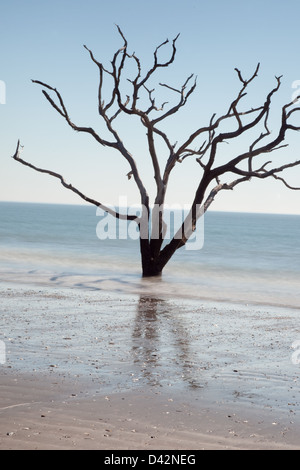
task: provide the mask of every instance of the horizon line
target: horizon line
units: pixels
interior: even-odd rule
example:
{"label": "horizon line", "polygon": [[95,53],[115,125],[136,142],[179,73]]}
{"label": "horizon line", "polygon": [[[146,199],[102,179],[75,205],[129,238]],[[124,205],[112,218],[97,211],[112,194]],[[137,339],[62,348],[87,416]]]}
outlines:
{"label": "horizon line", "polygon": [[[263,211],[261,212],[245,210],[237,210],[233,209],[229,210],[215,209],[210,209],[206,212],[227,213],[246,214],[269,215],[287,215],[300,216],[300,213],[288,212],[267,212]],[[4,200],[0,200],[0,203],[25,204],[53,205],[64,206],[90,207],[94,204],[86,203],[77,203],[55,202],[51,202],[29,201],[18,201]],[[137,207],[141,204],[136,204],[129,206],[118,206],[124,209],[131,207]],[[111,204],[110,207],[118,207]],[[171,207],[173,206],[170,204],[168,205]],[[172,204],[176,206],[176,203]]]}

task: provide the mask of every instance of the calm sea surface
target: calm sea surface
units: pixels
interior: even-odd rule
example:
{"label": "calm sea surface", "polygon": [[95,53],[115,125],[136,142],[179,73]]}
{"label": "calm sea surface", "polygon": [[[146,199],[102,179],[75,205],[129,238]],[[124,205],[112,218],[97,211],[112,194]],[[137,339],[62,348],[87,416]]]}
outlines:
{"label": "calm sea surface", "polygon": [[145,293],[157,297],[164,295],[197,298],[208,300],[279,305],[300,308],[300,216],[210,212],[206,214],[197,236],[190,244],[189,249],[180,249],[165,269],[162,280],[141,280],[139,244],[133,227],[124,222],[116,226],[116,220],[96,214],[96,208],[89,206],[13,203],[1,202],[0,207],[0,280],[55,284],[61,286],[82,287],[133,293]]}

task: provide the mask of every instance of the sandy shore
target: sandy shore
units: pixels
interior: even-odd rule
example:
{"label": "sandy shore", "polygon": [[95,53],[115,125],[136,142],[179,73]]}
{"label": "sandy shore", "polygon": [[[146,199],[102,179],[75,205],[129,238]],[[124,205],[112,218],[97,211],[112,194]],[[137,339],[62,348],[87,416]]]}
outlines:
{"label": "sandy shore", "polygon": [[292,343],[300,338],[299,313],[296,309],[280,309],[243,306],[215,305],[184,300],[176,300],[81,290],[46,288],[1,283],[1,299],[0,339],[5,345],[5,360],[0,366],[0,449],[128,449],[132,450],[171,449],[195,450],[200,449],[300,449],[299,391],[300,366],[292,363]]}
{"label": "sandy shore", "polygon": [[280,417],[275,413],[265,410],[246,408],[240,410],[230,407],[210,406],[206,403],[193,403],[173,394],[156,394],[147,391],[117,393],[80,397],[77,386],[47,379],[39,380],[26,376],[11,376],[1,377],[0,450],[19,449],[67,449],[144,450],[178,450],[299,449],[299,429],[290,423],[286,427],[282,422],[274,421]]}

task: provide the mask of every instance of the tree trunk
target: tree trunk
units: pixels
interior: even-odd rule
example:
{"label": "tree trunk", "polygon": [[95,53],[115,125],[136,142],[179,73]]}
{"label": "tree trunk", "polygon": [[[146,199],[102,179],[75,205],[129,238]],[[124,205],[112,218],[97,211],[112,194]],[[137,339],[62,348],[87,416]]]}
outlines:
{"label": "tree trunk", "polygon": [[162,270],[157,264],[149,262],[151,263],[147,264],[143,264],[143,278],[150,277],[158,277],[162,275]]}
{"label": "tree trunk", "polygon": [[140,250],[141,254],[142,272],[143,277],[149,277],[160,276],[162,272],[162,268],[160,267],[158,263],[158,258],[154,259],[151,253],[150,243],[148,239],[144,239],[140,236]]}

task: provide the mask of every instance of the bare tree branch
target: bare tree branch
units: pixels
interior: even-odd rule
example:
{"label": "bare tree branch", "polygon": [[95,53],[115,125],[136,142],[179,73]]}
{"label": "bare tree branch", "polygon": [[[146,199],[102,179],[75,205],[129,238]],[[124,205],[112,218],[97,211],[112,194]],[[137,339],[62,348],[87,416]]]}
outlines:
{"label": "bare tree branch", "polygon": [[[187,219],[190,219],[191,229],[196,226],[198,210],[196,209],[203,204],[204,212],[208,209],[216,196],[221,190],[227,190],[232,189],[239,184],[248,181],[253,177],[260,178],[273,177],[280,180],[288,187],[292,190],[293,187],[287,183],[285,179],[277,176],[277,174],[289,168],[295,167],[300,165],[300,160],[268,170],[265,169],[266,165],[272,162],[265,163],[257,170],[253,171],[253,158],[277,150],[286,146],[280,144],[284,141],[287,130],[300,130],[297,126],[288,123],[286,119],[300,109],[299,107],[287,113],[287,111],[294,102],[285,105],[282,109],[282,123],[277,137],[270,142],[258,148],[254,147],[270,133],[268,126],[268,119],[272,96],[279,90],[281,82],[281,77],[276,77],[277,85],[269,93],[263,106],[255,109],[248,110],[247,114],[257,113],[256,117],[245,125],[242,124],[241,117],[244,113],[238,113],[236,106],[237,102],[244,96],[244,88],[257,76],[258,67],[252,77],[247,81],[243,79],[239,72],[239,77],[243,84],[243,87],[239,94],[237,99],[233,101],[226,115],[221,116],[218,120],[214,122],[212,117],[209,127],[198,129],[175,154],[170,164],[174,166],[176,157],[178,158],[178,154],[182,153],[186,156],[199,153],[200,157],[197,160],[203,170],[203,175],[197,190],[195,196],[190,213],[184,222],[181,230],[184,231]],[[218,167],[213,167],[216,157],[218,145],[221,143],[238,137],[249,130],[257,126],[263,120],[265,131],[250,146],[249,151],[241,155]],[[184,235],[181,240],[173,238],[161,251],[161,260],[162,265],[169,260],[172,255],[176,251],[186,243]],[[220,134],[215,137],[215,132],[220,122],[234,116],[238,123],[238,128],[234,131]],[[206,147],[202,145],[198,151],[187,150],[187,142],[189,146],[197,136],[205,132],[209,134],[209,140]],[[219,177],[228,173],[234,173],[238,174],[242,177],[228,184],[220,184]],[[218,183],[210,192],[204,203],[205,194],[208,187],[215,178]],[[248,171],[240,169],[236,166],[244,161],[248,161]],[[210,150],[209,158],[207,163],[202,163],[203,152]]]}
{"label": "bare tree branch", "polygon": [[251,172],[236,168],[231,169],[231,172],[240,175],[264,179],[277,174],[289,168],[292,168],[300,165],[300,160],[287,164],[281,166],[267,171],[265,168],[266,165],[272,162],[267,162],[267,163],[263,165],[263,167],[255,171],[251,171]]}
{"label": "bare tree branch", "polygon": [[[237,165],[246,160],[253,160],[253,158],[263,154],[269,153],[273,151],[286,146],[287,145],[280,145],[284,140],[288,129],[291,129],[291,124],[287,123],[287,115],[286,110],[291,106],[291,102],[282,108],[282,121],[280,129],[276,138],[264,145],[258,148],[254,149],[254,144],[257,144],[266,134],[258,138],[250,147],[249,151],[233,159],[224,165],[218,167],[213,170],[214,177],[219,176],[229,171],[237,173],[240,171],[237,167]],[[293,166],[299,165],[298,161],[291,164]],[[292,127],[296,128],[292,130],[300,130],[297,127],[293,126]],[[268,106],[270,106],[270,102],[271,101],[267,100]],[[276,172],[281,171],[277,169]],[[284,165],[283,169],[285,169]],[[250,169],[251,171],[251,164]],[[285,167],[287,168],[290,166]]]}
{"label": "bare tree branch", "polygon": [[180,108],[184,106],[187,102],[189,97],[194,91],[196,89],[197,83],[197,76],[195,79],[194,83],[188,91],[189,92],[185,93],[186,87],[188,83],[194,75],[192,73],[192,75],[188,77],[188,78],[182,87],[180,91],[168,86],[169,85],[163,84],[159,84],[162,86],[170,89],[180,94],[180,100],[177,105],[176,105],[169,110],[164,114],[157,118],[153,120],[152,119],[152,124],[155,125],[159,122],[174,114],[179,111]]}
{"label": "bare tree branch", "polygon": [[73,192],[85,201],[98,207],[102,209],[106,212],[118,219],[126,220],[135,221],[137,220],[136,216],[123,214],[119,213],[108,207],[98,201],[87,196],[71,184],[66,183],[63,176],[56,172],[49,170],[40,168],[26,161],[20,157],[20,141],[18,141],[17,147],[15,153],[12,158],[22,164],[38,172],[47,174],[55,178],[59,179],[62,185],[67,189]]}
{"label": "bare tree branch", "polygon": [[287,183],[287,181],[283,178],[276,175],[278,174],[273,174],[272,176],[277,180],[281,181],[286,187],[292,190],[300,190],[300,187],[291,186],[291,185]]}
{"label": "bare tree branch", "polygon": [[138,171],[136,164],[132,156],[125,147],[118,134],[115,129],[114,130],[111,123],[115,115],[110,120],[106,114],[106,110],[102,108],[101,114],[106,123],[107,128],[111,132],[115,139],[115,141],[111,142],[104,140],[95,132],[93,128],[87,127],[81,127],[74,124],[70,118],[61,95],[57,90],[49,85],[39,81],[31,80],[35,83],[39,84],[48,89],[54,91],[59,100],[60,107],[56,104],[44,89],[43,93],[47,99],[56,111],[65,118],[70,127],[75,131],[88,133],[94,137],[96,141],[102,145],[111,147],[119,151],[128,162],[131,168],[132,173],[141,195],[141,201],[143,205],[148,207],[149,203],[149,197],[140,177]]}
{"label": "bare tree branch", "polygon": [[60,107],[56,104],[45,90],[42,90],[43,94],[55,110],[63,117],[64,117],[67,122],[72,129],[78,132],[83,132],[88,133],[93,136],[95,140],[99,143],[104,146],[108,146],[110,147],[117,148],[117,142],[110,142],[103,139],[97,134],[93,128],[89,127],[83,127],[75,125],[71,120],[67,111],[63,100],[60,94],[57,89],[47,84],[37,80],[32,80],[32,82],[41,85],[46,88],[53,91],[59,99]]}
{"label": "bare tree branch", "polygon": [[173,63],[176,55],[176,43],[180,35],[179,33],[173,40],[172,43],[172,54],[169,60],[165,62],[159,63],[158,60],[158,50],[165,45],[169,43],[168,39],[159,45],[156,49],[154,53],[154,62],[153,67],[149,70],[144,78],[138,84],[137,82],[137,87],[138,89],[145,84],[158,68],[167,67]]}

